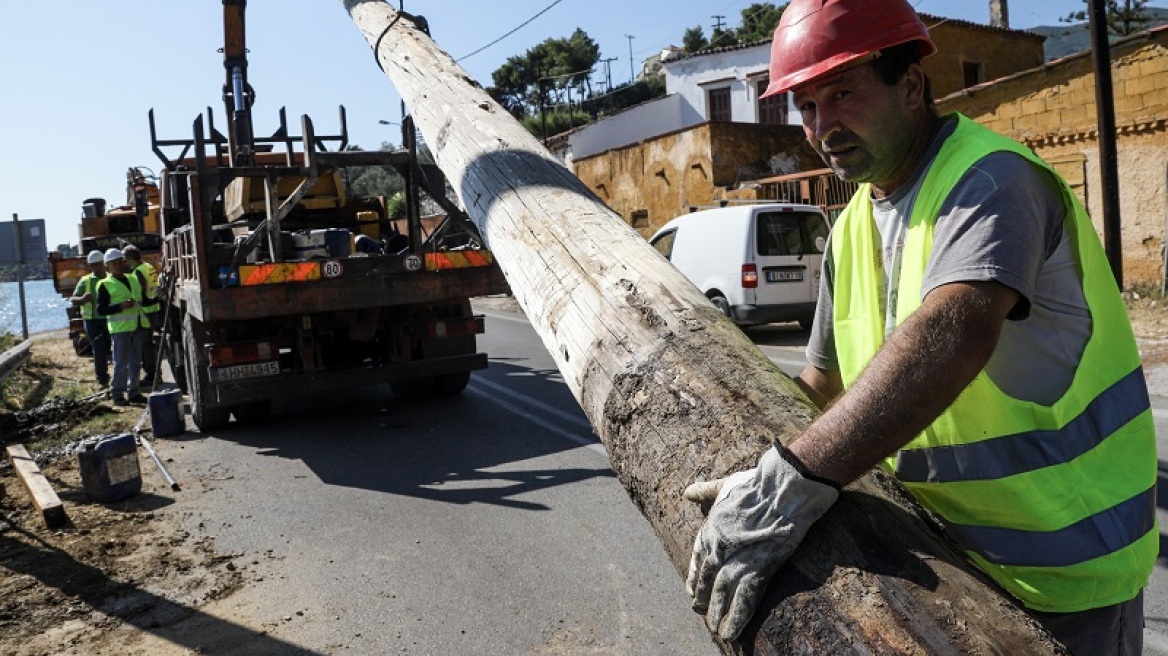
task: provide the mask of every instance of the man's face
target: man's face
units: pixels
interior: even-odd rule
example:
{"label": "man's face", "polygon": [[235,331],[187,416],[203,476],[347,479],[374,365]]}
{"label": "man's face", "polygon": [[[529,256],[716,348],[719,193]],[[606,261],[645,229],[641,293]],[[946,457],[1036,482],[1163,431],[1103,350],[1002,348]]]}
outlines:
{"label": "man's face", "polygon": [[93,275],[101,277],[105,275],[105,268],[104,263],[98,262],[89,265],[90,270]]}
{"label": "man's face", "polygon": [[117,259],[106,262],[106,266],[110,272],[116,275],[123,275],[126,271],[126,263],[124,259]]}
{"label": "man's face", "polygon": [[879,189],[889,190],[882,186],[893,183],[911,148],[916,125],[910,112],[903,83],[891,86],[884,83],[870,62],[855,66],[795,88],[793,94],[795,106],[799,109],[806,138],[833,171],[843,180],[859,183],[871,183]]}

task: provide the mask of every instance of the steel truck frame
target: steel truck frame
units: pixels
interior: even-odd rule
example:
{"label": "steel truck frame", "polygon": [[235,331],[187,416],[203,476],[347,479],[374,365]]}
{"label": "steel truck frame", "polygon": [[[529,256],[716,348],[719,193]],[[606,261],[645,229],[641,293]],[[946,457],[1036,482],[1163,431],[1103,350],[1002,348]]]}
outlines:
{"label": "steel truck frame", "polygon": [[[478,233],[457,205],[447,198],[445,178],[435,166],[420,164],[411,118],[402,120],[404,148],[394,151],[349,151],[344,107],[340,108],[340,134],[318,136],[309,117],[301,117],[301,135],[291,134],[283,108],[279,113],[280,128],[270,137],[257,139],[252,132],[251,107],[255,97],[248,82],[243,27],[244,0],[224,0],[226,82],[222,92],[229,125],[226,137],[214,128],[212,110],[194,120],[191,139],[158,140],[152,110],[149,116],[152,148],[165,165],[161,178],[163,270],[159,291],[165,294],[164,339],[174,377],[188,394],[193,422],[203,431],[224,427],[230,416],[248,424],[268,417],[272,400],[290,394],[386,382],[396,396],[411,397],[458,393],[466,386],[471,371],[487,367],[487,355],[476,351],[475,336],[484,330],[483,317],[472,314],[469,298],[507,292],[506,282]],[[384,198],[350,198],[342,174],[359,166],[391,166],[406,179],[406,218],[389,217]],[[421,190],[446,212],[445,220],[435,226],[421,217]],[[357,240],[373,246],[370,252],[351,253]]]}

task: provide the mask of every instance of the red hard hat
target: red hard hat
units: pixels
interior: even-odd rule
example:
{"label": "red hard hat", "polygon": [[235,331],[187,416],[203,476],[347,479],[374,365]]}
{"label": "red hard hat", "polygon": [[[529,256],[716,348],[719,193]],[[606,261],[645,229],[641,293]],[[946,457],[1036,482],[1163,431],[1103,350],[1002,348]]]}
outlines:
{"label": "red hard hat", "polygon": [[800,84],[812,80],[865,56],[896,45],[913,42],[920,58],[936,53],[936,47],[912,6],[905,0],[792,0],[783,12],[772,42],[770,65],[770,83],[762,97],[784,92]]}

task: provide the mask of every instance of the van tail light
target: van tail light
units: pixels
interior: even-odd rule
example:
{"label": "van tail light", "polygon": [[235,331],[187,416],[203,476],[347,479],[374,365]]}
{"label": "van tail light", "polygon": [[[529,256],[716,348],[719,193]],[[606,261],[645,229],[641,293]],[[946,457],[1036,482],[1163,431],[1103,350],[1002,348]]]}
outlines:
{"label": "van tail light", "polygon": [[758,275],[757,266],[754,264],[743,264],[741,268],[741,284],[743,288],[752,289],[758,287]]}

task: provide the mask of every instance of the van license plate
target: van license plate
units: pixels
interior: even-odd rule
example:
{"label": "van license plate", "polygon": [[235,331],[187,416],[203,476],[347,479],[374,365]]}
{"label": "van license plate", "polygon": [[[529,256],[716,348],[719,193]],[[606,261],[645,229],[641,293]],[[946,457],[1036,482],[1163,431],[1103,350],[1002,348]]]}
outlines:
{"label": "van license plate", "polygon": [[767,282],[778,282],[803,281],[803,270],[782,270],[778,271],[765,271]]}
{"label": "van license plate", "polygon": [[218,383],[226,382],[249,378],[278,375],[280,371],[278,360],[269,362],[253,363],[209,369],[209,375],[211,382]]}

